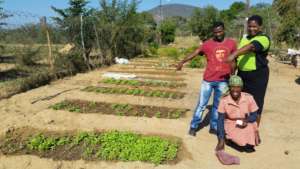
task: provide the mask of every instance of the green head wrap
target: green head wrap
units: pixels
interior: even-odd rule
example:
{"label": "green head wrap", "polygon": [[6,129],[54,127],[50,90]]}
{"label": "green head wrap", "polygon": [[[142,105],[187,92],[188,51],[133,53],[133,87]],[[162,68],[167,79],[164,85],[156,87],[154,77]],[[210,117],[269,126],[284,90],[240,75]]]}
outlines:
{"label": "green head wrap", "polygon": [[236,86],[243,87],[243,83],[242,79],[238,76],[236,75],[234,75],[230,77],[229,82],[229,86],[231,87],[232,86]]}

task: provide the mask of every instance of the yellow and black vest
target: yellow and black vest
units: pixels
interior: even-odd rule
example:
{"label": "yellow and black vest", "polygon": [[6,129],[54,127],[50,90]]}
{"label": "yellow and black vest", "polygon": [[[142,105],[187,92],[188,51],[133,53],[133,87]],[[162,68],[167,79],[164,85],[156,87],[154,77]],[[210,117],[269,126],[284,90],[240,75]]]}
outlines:
{"label": "yellow and black vest", "polygon": [[[238,68],[240,71],[253,71],[262,68],[266,67],[268,63],[267,57],[270,47],[270,40],[268,36],[262,34],[258,34],[259,35],[257,35],[253,37],[246,36],[248,37],[243,37],[240,43],[238,48],[241,48],[251,43],[256,44],[258,44],[259,48],[261,49],[254,51],[256,52],[252,52],[242,55],[241,55],[237,58],[237,62]],[[257,45],[253,45],[256,46],[258,46]]]}

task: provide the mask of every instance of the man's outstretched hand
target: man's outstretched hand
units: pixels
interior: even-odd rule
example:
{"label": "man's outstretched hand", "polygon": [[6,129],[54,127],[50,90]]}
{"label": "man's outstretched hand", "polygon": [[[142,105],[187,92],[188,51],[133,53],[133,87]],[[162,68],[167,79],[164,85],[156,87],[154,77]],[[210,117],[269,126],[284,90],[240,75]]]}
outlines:
{"label": "man's outstretched hand", "polygon": [[183,66],[183,64],[184,63],[180,62],[176,65],[174,66],[176,66],[176,70],[179,71],[181,71]]}

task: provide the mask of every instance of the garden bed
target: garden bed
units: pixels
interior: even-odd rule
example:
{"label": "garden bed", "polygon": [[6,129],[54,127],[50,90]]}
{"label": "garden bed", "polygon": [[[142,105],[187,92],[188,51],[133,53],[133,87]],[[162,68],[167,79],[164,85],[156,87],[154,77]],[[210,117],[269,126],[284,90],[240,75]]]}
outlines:
{"label": "garden bed", "polygon": [[177,161],[178,151],[181,144],[178,138],[165,138],[158,136],[149,136],[128,132],[113,131],[77,132],[53,132],[37,130],[29,128],[25,128],[21,129],[11,129],[7,131],[5,136],[0,139],[0,149],[2,154],[7,155],[35,155],[44,158],[50,158],[56,160],[81,160],[79,159],[87,160],[124,161],[139,161],[151,163],[158,165],[159,164],[173,163]]}
{"label": "garden bed", "polygon": [[125,73],[138,74],[142,74],[157,75],[173,76],[177,76],[184,75],[186,74],[182,72],[176,72],[175,70],[173,71],[159,71],[143,70],[137,71],[139,70],[113,70],[109,72],[116,73]]}
{"label": "garden bed", "polygon": [[149,80],[153,80],[168,81],[176,81],[176,82],[180,81],[184,81],[185,79],[181,77],[174,77],[176,76],[170,77],[171,76],[167,77],[157,76],[151,75],[153,76],[149,75],[138,75],[137,78],[140,79]]}
{"label": "garden bed", "polygon": [[128,104],[112,103],[98,102],[94,102],[79,100],[66,100],[49,107],[55,110],[66,110],[71,112],[84,113],[99,113],[112,115],[123,116],[128,116],[147,117],[152,118],[150,117],[163,118],[172,119],[176,119],[184,117],[188,109],[182,109],[162,107],[150,106],[134,105]]}
{"label": "garden bed", "polygon": [[173,64],[166,64],[152,63],[145,63],[147,62],[143,63],[139,63],[135,62],[137,63],[131,63],[127,65],[132,66],[151,66],[165,68],[170,68],[175,67],[171,65]]}
{"label": "garden bed", "polygon": [[185,86],[187,85],[185,83],[171,82],[160,81],[150,80],[133,80],[119,79],[107,78],[102,80],[101,83],[109,84],[120,85],[138,86],[161,87],[176,88],[186,87]]}
{"label": "garden bed", "polygon": [[132,88],[120,87],[101,87],[93,86],[89,86],[81,90],[87,92],[93,92],[105,94],[120,94],[137,96],[154,97],[164,98],[169,99],[182,99],[185,95],[185,93],[171,91],[163,90],[145,89]]}
{"label": "garden bed", "polygon": [[173,72],[177,69],[175,68],[166,68],[155,66],[149,66],[151,67],[147,66],[148,67],[142,66],[126,65],[127,66],[122,66],[118,67],[118,69],[125,70],[141,69],[146,70],[152,70],[167,71],[173,71]]}

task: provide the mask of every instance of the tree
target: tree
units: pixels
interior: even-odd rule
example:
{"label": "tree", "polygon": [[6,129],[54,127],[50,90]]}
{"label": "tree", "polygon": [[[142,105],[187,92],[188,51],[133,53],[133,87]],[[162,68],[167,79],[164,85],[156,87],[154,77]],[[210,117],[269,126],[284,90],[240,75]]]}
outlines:
{"label": "tree", "polygon": [[[2,22],[2,20],[7,18],[11,16],[11,15],[6,14],[4,11],[3,7],[0,6],[0,26],[7,24],[4,22]],[[0,0],[0,5],[2,5],[4,1],[2,0]]]}
{"label": "tree", "polygon": [[83,56],[88,67],[90,70],[92,64],[90,61],[90,54],[93,48],[95,35],[93,30],[93,15],[95,11],[96,10],[90,9],[89,9],[85,6],[89,3],[88,2],[87,0],[69,0],[69,7],[65,9],[60,9],[53,7],[52,8],[56,13],[60,15],[59,17],[55,17],[53,18],[59,26],[63,29],[67,36],[69,43],[74,43],[77,49],[82,49],[79,51],[83,51]]}
{"label": "tree", "polygon": [[276,32],[276,40],[279,42],[285,42],[289,45],[294,47],[300,45],[300,28],[299,30],[300,25],[299,4],[300,2],[297,0],[274,0],[273,5],[277,12],[280,17],[280,19],[281,23]]}
{"label": "tree", "polygon": [[152,42],[155,38],[155,30],[156,24],[152,16],[147,13],[137,13],[137,7],[139,3],[137,0],[131,0],[129,4],[127,1],[119,0],[101,0],[100,3],[101,10],[97,14],[97,27],[96,29],[99,37],[98,40],[99,47],[101,51],[101,56],[104,60],[105,63],[110,64],[115,57],[120,57],[131,58],[142,53],[144,49],[145,44]]}
{"label": "tree", "polygon": [[190,32],[189,26],[188,19],[184,17],[180,16],[173,16],[168,19],[172,20],[176,25],[176,34],[180,36],[183,36],[190,35],[191,31]]}
{"label": "tree", "polygon": [[161,39],[163,44],[168,44],[174,42],[175,38],[176,28],[176,24],[173,20],[169,19],[166,19],[162,21],[159,30],[160,28],[161,35]]}
{"label": "tree", "polygon": [[276,30],[279,24],[279,20],[280,20],[275,10],[273,9],[271,4],[265,3],[259,3],[254,6],[251,7],[249,13],[250,15],[254,15],[255,14],[261,16],[263,19],[263,32],[270,36],[270,37],[273,41],[273,35],[274,30]]}
{"label": "tree", "polygon": [[234,2],[230,7],[229,9],[224,10],[220,11],[220,17],[224,22],[231,23],[233,20],[238,19],[239,14],[244,11],[246,10],[246,4],[243,2]]}
{"label": "tree", "polygon": [[195,9],[195,11],[194,11],[190,21],[190,25],[191,29],[194,34],[198,35],[201,40],[205,40],[211,37],[212,37],[212,26],[214,22],[218,20],[219,16],[219,12],[218,11],[215,7],[211,6],[208,6],[202,9]]}

